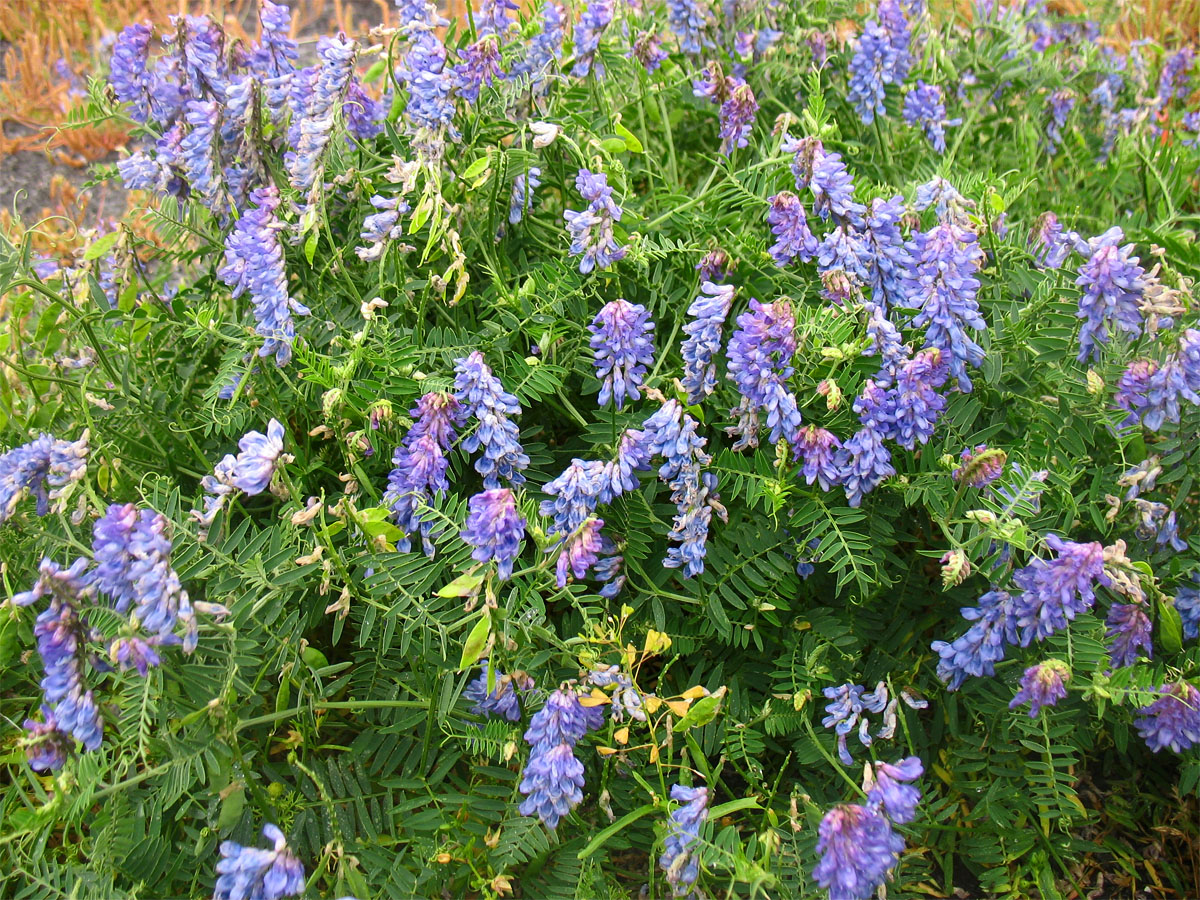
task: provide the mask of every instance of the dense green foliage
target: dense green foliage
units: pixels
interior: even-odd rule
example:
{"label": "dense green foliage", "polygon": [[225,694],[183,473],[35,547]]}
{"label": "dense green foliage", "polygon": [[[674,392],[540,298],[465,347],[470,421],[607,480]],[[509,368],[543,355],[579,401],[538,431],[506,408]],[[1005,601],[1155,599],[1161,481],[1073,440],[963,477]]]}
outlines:
{"label": "dense green foliage", "polygon": [[[1157,104],[1158,47],[1141,47],[1147,73],[1130,60],[1115,106],[1134,110],[1101,163],[1106,122],[1090,92],[1115,63],[1097,44],[1075,36],[1036,49],[1038,14],[995,16],[976,27],[913,16],[913,69],[905,88],[888,87],[887,114],[864,126],[846,95],[853,40],[839,48],[833,23],[856,14],[844,3],[749,5],[738,27],[778,28],[776,44],[745,67],[759,110],[747,147],[721,154],[717,106],[692,94],[708,55],[678,53],[658,6],[640,11],[624,4],[599,44],[607,76],[570,77],[570,51],[537,91],[526,76],[497,81],[455,114],[459,140],[415,133],[406,117],[400,33],[358,50],[363,82],[394,101],[383,132],[370,140],[344,140],[341,112],[312,196],[290,188],[277,129],[264,117],[257,151],[284,200],[278,212],[290,295],[306,305],[289,365],[259,358],[249,296],[234,297],[219,273],[233,224],[191,200],[145,193],[153,234],[118,225],[58,275],[39,279],[29,247],[0,246],[4,371],[0,415],[6,449],[46,432],[73,441],[88,429],[88,473],[42,518],[26,500],[0,528],[5,595],[30,589],[43,555],[63,564],[91,554],[92,524],[114,502],[134,502],[169,519],[173,566],[193,600],[224,605],[227,617],[202,615],[196,652],[168,646],[150,672],[88,670],[106,723],[103,745],[46,774],[27,766],[18,726],[41,702],[33,607],[0,608],[0,709],[5,715],[0,894],[22,897],[209,896],[221,840],[255,844],[264,821],[278,823],[306,869],[310,897],[616,897],[671,894],[658,866],[674,782],[708,785],[711,813],[702,835],[700,887],[710,896],[816,897],[817,825],[831,805],[858,798],[863,759],[921,758],[923,799],[887,895],[1053,895],[1092,888],[1100,870],[1128,890],[1152,882],[1167,896],[1196,893],[1198,751],[1151,753],[1132,724],[1160,684],[1200,677],[1198,640],[1183,640],[1173,597],[1200,565],[1195,499],[1197,407],[1156,431],[1128,424],[1113,397],[1132,359],[1163,359],[1196,318],[1190,283],[1199,273],[1196,137],[1180,125],[1187,99]],[[713,517],[702,574],[662,567],[676,507],[652,470],[600,511],[628,579],[612,600],[587,578],[558,587],[543,488],[575,458],[610,460],[621,434],[682,393],[680,345],[706,253],[724,250],[736,293],[725,339],[751,299],[792,302],[797,348],[789,385],[805,419],[847,440],[860,426],[853,402],[876,371],[861,301],[829,302],[815,263],[774,264],[768,200],[783,189],[800,193],[817,236],[828,230],[793,177],[787,137],[816,137],[845,159],[859,202],[904,195],[906,235],[935,227],[937,212],[913,207],[917,187],[941,175],[970,202],[962,214],[979,235],[983,361],[965,394],[950,380],[933,438],[913,451],[891,447],[896,473],[852,508],[841,489],[806,484],[786,444],[737,451],[724,431],[740,398],[720,352],[716,393],[686,411],[698,421],[728,520]],[[401,552],[385,494],[391,461],[422,393],[453,390],[455,361],[477,349],[519,403],[527,482],[514,488],[529,531],[509,582],[458,536],[481,480],[461,447],[449,453],[449,493],[432,498],[436,553]],[[1152,659],[1113,669],[1104,624],[1116,587],[1046,641],[1010,649],[994,673],[947,691],[930,644],[965,632],[961,608],[1047,550],[1046,535],[1125,546],[1154,624]],[[614,663],[658,699],[647,721],[608,722],[578,745],[587,772],[583,802],[552,831],[518,811],[528,718],[561,682]],[[1047,210],[1086,241],[1119,224],[1158,287],[1170,321],[1135,338],[1116,332],[1096,361],[1079,362],[1079,256],[1041,270],[1030,237]],[[588,322],[612,299],[645,305],[656,327],[643,398],[599,409]],[[882,682],[930,701],[923,711],[899,705],[895,738],[850,746],[856,765],[841,765],[833,731],[822,727],[825,687]],[[202,480],[245,433],[282,422],[285,448],[270,491],[232,497],[205,536],[190,512],[203,506]],[[603,172],[623,213],[615,231],[626,257],[586,275],[569,251],[563,211],[581,209],[577,171]],[[482,656],[535,679],[520,722],[480,719],[461,695]],[[1145,538],[1118,478],[1154,453],[1163,469],[1152,497],[1175,510],[1185,551]],[[395,161],[415,161],[402,233],[373,261],[355,254],[372,195],[396,196]],[[1052,656],[1070,665],[1069,697],[1032,718],[1009,706],[1023,669]],[[902,117],[904,98],[918,78],[943,87],[952,125],[944,155]],[[1003,494],[954,480],[961,451],[984,443],[1007,453]],[[653,74],[629,57],[630,35],[660,27],[670,55]],[[1075,98],[1056,153],[1047,152],[1048,95],[1065,89]],[[536,164],[542,179],[519,224],[508,224],[513,179]],[[503,47],[507,67],[540,25],[527,19]],[[909,309],[892,315],[912,351],[925,344]],[[126,115],[99,79],[92,86],[96,114]],[[943,581],[942,557],[959,550],[971,574]],[[98,607],[88,624],[111,636],[123,617]],[[470,44],[475,23],[450,26],[447,47]],[[552,144],[534,148],[536,122],[558,126]],[[814,61],[815,37],[828,41],[828,60]]]}

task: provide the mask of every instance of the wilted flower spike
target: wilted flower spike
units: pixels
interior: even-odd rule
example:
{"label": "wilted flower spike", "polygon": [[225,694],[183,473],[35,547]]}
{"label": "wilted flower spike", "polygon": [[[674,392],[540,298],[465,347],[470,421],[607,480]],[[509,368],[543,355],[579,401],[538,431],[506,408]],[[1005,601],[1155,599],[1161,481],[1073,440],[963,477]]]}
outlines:
{"label": "wilted flower spike", "polygon": [[[522,673],[515,676],[506,676],[497,669],[493,671],[490,661],[486,659],[481,661],[481,671],[478,677],[471,681],[464,690],[463,697],[473,702],[472,713],[489,718],[498,717],[513,722],[519,721],[521,716],[518,692],[526,692],[534,686],[532,679]],[[488,693],[488,684],[489,674],[493,676],[493,691]]]}
{"label": "wilted flower spike", "polygon": [[637,400],[641,397],[639,389],[648,366],[653,362],[652,334],[654,327],[644,306],[617,299],[604,305],[589,327],[592,334],[590,345],[594,352],[596,373],[602,384],[596,404],[602,408],[612,399],[617,410],[623,408],[626,397]]}
{"label": "wilted flower spike", "polygon": [[708,789],[704,787],[686,787],[678,784],[671,787],[671,799],[680,804],[672,810],[668,823],[664,849],[659,864],[676,896],[682,896],[687,894],[699,875],[699,862],[694,845],[698,842],[700,830],[707,819]]}
{"label": "wilted flower spike", "polygon": [[818,829],[817,851],[822,856],[812,874],[819,885],[829,891],[831,897],[847,900],[868,900],[885,880],[888,871],[895,865],[904,846],[903,838],[896,834],[887,818],[875,809],[855,804],[844,804],[833,807],[823,818]]}
{"label": "wilted flower spike", "polygon": [[216,866],[218,877],[212,900],[273,900],[300,895],[305,889],[304,867],[287,845],[286,838],[277,826],[268,823],[263,830],[263,836],[273,844],[270,850],[243,846],[231,841],[224,841],[220,846],[221,859]]}
{"label": "wilted flower spike", "polygon": [[1009,705],[1011,709],[1015,709],[1025,703],[1030,702],[1029,717],[1034,719],[1043,707],[1056,705],[1058,701],[1067,697],[1067,690],[1065,684],[1069,679],[1070,671],[1066,664],[1056,659],[1051,659],[1026,669],[1020,681],[1020,688]]}

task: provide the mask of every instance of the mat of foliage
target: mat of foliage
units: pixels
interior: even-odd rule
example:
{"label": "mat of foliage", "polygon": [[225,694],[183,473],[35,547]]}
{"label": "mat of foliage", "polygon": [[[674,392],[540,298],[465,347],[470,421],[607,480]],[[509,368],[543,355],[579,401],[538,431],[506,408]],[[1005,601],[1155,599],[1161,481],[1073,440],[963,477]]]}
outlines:
{"label": "mat of foliage", "polygon": [[5,714],[0,889],[11,897],[762,897],[1196,895],[1200,770],[1200,536],[1196,529],[1200,332],[1194,327],[1200,154],[1194,49],[1108,42],[1104,24],[986,2],[957,22],[893,0],[862,13],[848,4],[607,0],[528,7],[490,0],[451,24],[421,2],[398,2],[398,27],[297,45],[288,7],[263,0],[257,39],[238,40],[205,16],[126,26],[88,87],[89,116],[134,128],[136,147],[94,176],[133,190],[153,228],[109,221],[70,259],[1,246],[0,519],[0,709]]}

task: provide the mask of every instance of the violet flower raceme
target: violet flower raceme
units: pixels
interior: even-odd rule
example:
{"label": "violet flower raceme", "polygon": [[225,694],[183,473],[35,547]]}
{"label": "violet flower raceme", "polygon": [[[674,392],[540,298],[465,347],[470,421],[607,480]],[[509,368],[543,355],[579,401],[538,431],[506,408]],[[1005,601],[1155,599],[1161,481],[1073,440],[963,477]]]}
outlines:
{"label": "violet flower raceme", "polygon": [[961,611],[963,618],[973,623],[967,632],[952,642],[936,641],[930,646],[941,658],[937,668],[937,674],[950,690],[956,690],[968,676],[989,676],[995,673],[995,664],[1004,658],[1007,646],[1018,642],[1017,618],[1017,600],[1004,591],[994,589],[980,596],[977,607],[964,607]]}
{"label": "violet flower raceme", "polygon": [[1030,244],[1033,248],[1035,265],[1043,269],[1056,269],[1060,268],[1078,240],[1078,234],[1064,230],[1056,215],[1052,212],[1046,212],[1040,216],[1034,231],[1030,237]]}
{"label": "violet flower raceme", "polygon": [[747,147],[755,118],[759,108],[752,89],[743,81],[736,79],[727,99],[721,104],[719,112],[720,127],[719,132],[722,139],[721,152],[726,156],[731,155],[734,149]]}
{"label": "violet flower raceme", "polygon": [[909,71],[912,61],[909,46],[911,36],[907,19],[897,0],[880,0],[877,9],[877,18],[866,21],[849,68],[849,97],[864,124],[872,123],[875,116],[886,114],[883,102],[887,85],[902,83]]}
{"label": "violet flower raceme", "polygon": [[250,197],[256,208],[244,212],[227,238],[225,246],[225,263],[218,271],[219,277],[231,288],[234,299],[248,292],[254,306],[254,315],[257,322],[256,333],[265,339],[258,352],[259,357],[274,355],[278,367],[290,363],[295,332],[291,314],[308,315],[309,309],[288,295],[287,276],[279,235],[280,225],[275,216],[280,201],[277,188],[270,186],[256,189]]}
{"label": "violet flower raceme", "polygon": [[[164,516],[151,509],[140,509],[131,503],[111,505],[104,516],[93,525],[93,554],[96,566],[93,577],[98,589],[113,599],[116,611],[124,613],[134,606],[133,615],[147,631],[163,636],[171,635],[182,613],[190,619],[191,604],[170,561],[172,545],[166,534],[168,522]],[[195,645],[193,637],[187,643],[188,648]]]}
{"label": "violet flower raceme", "polygon": [[935,425],[946,404],[946,399],[936,392],[945,382],[949,373],[940,350],[934,347],[919,352],[901,367],[896,378],[896,385],[892,390],[894,415],[891,436],[901,446],[912,451],[918,442],[924,444],[933,436]]}
{"label": "violet flower raceme", "polygon": [[880,368],[873,380],[882,386],[890,386],[895,379],[900,367],[909,359],[909,350],[904,343],[899,330],[879,305],[872,302],[865,305],[869,316],[866,331],[871,343],[863,350],[864,355],[872,355],[880,357]]}
{"label": "violet flower raceme", "polygon": [[1115,603],[1110,607],[1106,623],[1107,627],[1106,636],[1111,639],[1109,645],[1110,659],[1114,667],[1123,667],[1133,665],[1140,655],[1153,659],[1152,638],[1151,640],[1152,624],[1144,603]]}
{"label": "violet flower raceme", "polygon": [[818,483],[823,491],[829,491],[840,482],[841,476],[836,465],[836,452],[841,446],[841,442],[833,433],[810,424],[799,431],[794,449],[796,460],[804,459],[802,473],[807,484]]}
{"label": "violet flower raceme", "polygon": [[609,485],[604,476],[605,464],[601,462],[574,459],[563,473],[544,486],[543,490],[554,499],[541,502],[540,511],[543,516],[552,516],[554,520],[552,532],[562,540],[574,533],[595,510]]}
{"label": "violet flower raceme", "polygon": [[[1175,599],[1175,609],[1179,613],[1182,623],[1182,635],[1185,640],[1200,638],[1200,589],[1187,586],[1182,586],[1177,589]],[[1196,581],[1195,574],[1192,581]]]}
{"label": "violet flower raceme", "polygon": [[463,422],[464,415],[458,400],[445,392],[427,392],[410,412],[415,422],[393,454],[393,465],[383,500],[391,507],[393,518],[405,535],[395,543],[399,552],[407,552],[411,549],[410,536],[420,533],[425,554],[433,556],[433,521],[422,516],[420,510],[421,505],[443,495],[450,485],[446,475],[449,463],[447,455]]}
{"label": "violet flower raceme", "polygon": [[43,721],[26,718],[23,724],[26,733],[23,742],[29,764],[35,771],[56,771],[62,768],[72,747],[70,735],[61,730],[52,709],[45,705],[41,705]]}
{"label": "violet flower raceme", "polygon": [[839,153],[826,151],[818,138],[806,138],[798,139],[787,137],[780,148],[784,151],[794,153],[791,165],[798,192],[808,188],[814,199],[813,210],[823,219],[833,218],[836,223],[850,225],[856,228],[863,227],[866,207],[853,200],[853,182]]}
{"label": "violet flower raceme", "polygon": [[1182,680],[1171,684],[1162,685],[1158,690],[1159,698],[1149,705],[1140,709],[1134,724],[1140,735],[1154,753],[1168,747],[1176,753],[1180,753],[1200,743],[1200,691],[1194,685]]}
{"label": "violet flower raceme", "polygon": [[1058,701],[1067,697],[1068,693],[1065,685],[1070,676],[1070,669],[1062,660],[1050,659],[1026,669],[1020,681],[1020,688],[1009,705],[1010,709],[1015,709],[1025,703],[1030,703],[1029,718],[1036,718],[1038,713],[1043,707],[1056,705]]}
{"label": "violet flower raceme", "polygon": [[498,37],[488,34],[464,48],[460,54],[462,61],[453,67],[453,81],[458,94],[469,106],[478,100],[481,88],[485,85],[490,87],[497,76],[502,76]]}
{"label": "violet flower raceme", "polygon": [[866,261],[868,253],[861,234],[852,227],[842,224],[826,233],[818,247],[817,264],[824,286],[822,294],[825,298],[839,305],[843,305],[860,296],[868,276]]}
{"label": "violet flower raceme", "polygon": [[905,214],[904,198],[897,196],[888,201],[878,197],[872,200],[866,218],[860,248],[866,270],[866,284],[871,288],[871,301],[886,316],[890,308],[901,303],[904,296],[906,274],[913,264],[913,258],[900,230],[900,223]]}
{"label": "violet flower raceme", "polygon": [[855,804],[843,804],[834,807],[823,817],[818,830],[817,852],[822,856],[813,872],[813,877],[821,887],[828,889],[831,898],[842,900],[868,900],[885,880],[888,871],[895,866],[904,847],[903,838],[896,834],[887,818],[876,809]]}
{"label": "violet flower raceme", "polygon": [[922,762],[917,756],[909,756],[895,763],[877,762],[868,771],[867,799],[870,807],[883,811],[890,820],[897,824],[905,824],[912,821],[921,796],[919,789],[908,783],[917,779],[924,773]]}
{"label": "violet flower raceme", "polygon": [[1134,337],[1140,336],[1142,319],[1139,304],[1145,289],[1145,270],[1140,266],[1138,257],[1132,255],[1133,244],[1120,245],[1125,233],[1118,227],[1114,227],[1088,242],[1089,258],[1080,268],[1076,284],[1083,289],[1077,317],[1083,320],[1079,338],[1080,344],[1079,361],[1100,360],[1100,348],[1096,345],[1109,343],[1109,324]]}
{"label": "violet flower raceme", "polygon": [[556,0],[546,0],[541,7],[541,30],[530,40],[526,56],[512,67],[512,76],[529,75],[533,85],[541,85],[552,67],[562,56],[567,14],[565,7]]}
{"label": "violet flower raceme", "polygon": [[679,42],[681,51],[690,55],[699,55],[705,47],[712,47],[712,41],[707,33],[712,23],[712,14],[703,0],[667,0],[668,26]]}
{"label": "violet flower raceme", "polygon": [[850,506],[859,507],[864,497],[895,472],[890,452],[883,444],[883,439],[893,432],[895,415],[892,395],[874,380],[868,379],[859,398],[854,401],[853,408],[858,415],[862,426],[836,453],[834,464],[839,474],[839,481],[843,486]]}
{"label": "violet flower raceme", "polygon": [[518,809],[523,816],[535,815],[553,831],[564,816],[582,800],[583,765],[574,755],[574,747],[587,732],[600,727],[604,720],[603,708],[599,707],[583,707],[575,690],[561,688],[550,695],[544,707],[533,716],[524,737],[531,749],[529,760],[523,772],[519,790],[527,796]]}
{"label": "violet flower raceme", "polygon": [[511,578],[514,561],[520,552],[526,524],[526,520],[520,515],[513,492],[505,487],[483,491],[469,500],[469,513],[461,535],[464,541],[474,548],[472,558],[479,562],[496,561],[499,581],[505,581]]}
{"label": "violet flower raceme", "polygon": [[1160,109],[1165,108],[1174,97],[1186,98],[1191,84],[1191,74],[1196,58],[1195,49],[1190,45],[1185,44],[1167,59],[1161,70],[1158,87],[1158,104]]}
{"label": "violet flower raceme", "polygon": [[519,441],[519,430],[512,418],[522,412],[516,397],[506,391],[487,365],[479,351],[473,351],[468,357],[457,359],[455,365],[455,397],[464,407],[467,415],[477,420],[477,427],[463,438],[462,447],[469,455],[482,448],[484,454],[475,462],[476,471],[483,476],[483,487],[490,489],[498,488],[502,478],[514,486],[523,483],[526,477],[520,472],[530,464]]}
{"label": "violet flower raceme", "polygon": [[285,3],[275,3],[270,0],[262,0],[259,9],[261,32],[260,41],[251,49],[246,61],[248,68],[263,84],[263,103],[273,123],[281,123],[287,111],[287,103],[290,91],[290,81],[298,56],[298,45],[290,38],[291,10]]}
{"label": "violet flower raceme", "polygon": [[988,326],[980,314],[976,297],[980,284],[976,275],[984,256],[973,233],[949,223],[941,223],[927,232],[915,234],[911,250],[916,263],[905,278],[903,306],[917,311],[911,322],[913,327],[926,329],[926,345],[942,350],[951,377],[956,377],[960,391],[970,392],[972,388],[966,365],[977,367],[983,363],[984,351],[967,333],[966,327],[982,331]]}
{"label": "violet flower raceme", "polygon": [[218,876],[212,900],[277,900],[284,897],[298,896],[304,892],[305,878],[303,865],[291,851],[281,830],[273,824],[266,824],[261,834],[273,844],[270,850],[243,846],[232,841],[223,841],[220,846],[221,859],[216,866]]}
{"label": "violet flower raceme", "polygon": [[476,32],[478,36],[494,35],[501,39],[505,38],[517,25],[512,14],[518,11],[519,7],[513,0],[482,0],[479,9],[475,14]]}
{"label": "violet flower raceme", "polygon": [[946,153],[945,128],[961,125],[962,119],[948,119],[941,88],[918,79],[916,86],[905,98],[903,113],[906,123],[912,127],[920,127],[935,151],[940,154]]}
{"label": "violet flower raceme", "polygon": [[831,702],[824,707],[826,714],[822,721],[823,728],[835,728],[839,757],[844,765],[849,766],[854,763],[848,749],[846,739],[848,735],[856,731],[862,744],[867,747],[873,742],[869,732],[869,721],[864,713],[880,714],[884,712],[888,704],[888,692],[885,684],[881,681],[873,692],[866,692],[865,687],[850,683],[824,688],[823,693]]}
{"label": "violet flower raceme", "polygon": [[635,472],[650,469],[650,454],[648,448],[649,439],[643,430],[625,429],[618,440],[616,458],[601,464],[601,468],[592,470],[598,490],[597,499],[602,503],[607,503],[624,493],[638,489],[640,482]]}
{"label": "violet flower raceme", "polygon": [[153,32],[151,25],[144,23],[135,23],[127,26],[121,31],[113,44],[109,80],[119,101],[130,105],[129,113],[131,118],[140,123],[145,123],[151,114],[150,95],[151,77],[147,69],[148,47]]}
{"label": "violet flower raceme", "polygon": [[508,218],[510,224],[517,224],[521,222],[527,209],[532,209],[534,191],[540,186],[542,170],[536,166],[531,166],[527,172],[518,174],[514,179]]}
{"label": "violet flower raceme", "polygon": [[0,455],[0,525],[12,516],[23,497],[30,493],[35,497],[38,516],[49,514],[51,502],[63,499],[69,487],[85,477],[88,452],[88,431],[75,441],[57,440],[45,432],[26,444],[14,448]]}
{"label": "violet flower raceme", "polygon": [[615,0],[589,0],[574,30],[574,46],[575,63],[571,71],[572,76],[583,78],[593,71],[597,78],[603,78],[606,73],[603,63],[597,56],[601,35],[613,20],[615,12]]}
{"label": "violet flower raceme", "polygon": [[776,265],[782,268],[788,265],[797,257],[808,263],[817,253],[818,241],[810,230],[804,208],[797,195],[789,191],[783,191],[770,198],[771,205],[767,215],[767,222],[778,241],[768,250]]}
{"label": "violet flower raceme", "polygon": [[1035,639],[1039,641],[1064,628],[1079,613],[1090,609],[1095,600],[1095,585],[1110,585],[1111,580],[1104,572],[1103,548],[1098,542],[1075,543],[1051,534],[1046,537],[1046,545],[1058,555],[1051,561],[1035,558],[1025,567],[1013,573],[1013,582],[1023,590],[1017,601],[1017,622],[1021,646],[1027,646]]}
{"label": "violet flower raceme", "polygon": [[680,347],[684,363],[684,373],[681,384],[688,395],[688,404],[695,405],[714,392],[716,384],[716,354],[720,348],[724,323],[731,307],[735,291],[733,285],[717,285],[707,280],[701,283],[700,293],[688,308],[689,321],[682,328],[688,336]]}
{"label": "violet flower raceme", "polygon": [[561,542],[556,568],[556,582],[558,587],[565,587],[573,577],[578,580],[586,577],[588,570],[596,566],[602,553],[612,545],[601,533],[605,520],[593,517],[586,520]]}
{"label": "violet flower raceme", "polygon": [[604,305],[589,327],[591,334],[590,345],[595,355],[596,377],[602,382],[596,405],[603,407],[612,399],[617,410],[623,408],[626,397],[636,400],[641,397],[639,387],[642,383],[648,366],[653,362],[654,349],[652,339],[654,327],[644,306],[617,299]]}
{"label": "violet flower raceme", "polygon": [[75,738],[89,751],[97,750],[102,743],[103,726],[98,705],[84,681],[84,663],[88,630],[79,610],[94,603],[95,590],[88,572],[88,559],[80,557],[67,569],[47,558],[41,561],[37,580],[31,590],[13,595],[12,604],[26,607],[43,598],[49,598],[49,605],[38,614],[33,630],[44,669],[41,685],[44,695],[44,704],[52,708],[56,729]]}
{"label": "violet flower raceme", "polygon": [[184,119],[189,127],[180,145],[180,160],[184,177],[188,183],[191,193],[207,208],[219,217],[224,217],[227,211],[228,202],[221,199],[222,187],[217,170],[216,157],[217,126],[221,114],[219,101],[190,100],[185,104]]}
{"label": "violet flower raceme", "polygon": [[612,198],[612,190],[604,173],[595,173],[582,168],[577,174],[576,187],[589,205],[582,211],[565,210],[564,218],[571,240],[569,252],[571,256],[580,256],[579,271],[586,274],[596,268],[605,269],[625,256],[626,248],[617,245],[613,231],[613,222],[621,219],[622,211]]}
{"label": "violet flower raceme", "polygon": [[[508,676],[493,668],[488,658],[480,661],[481,671],[478,677],[471,681],[463,691],[463,698],[474,702],[470,711],[486,718],[502,718],[512,722],[518,722],[521,716],[518,692],[525,693],[534,687],[533,679],[523,673]],[[489,694],[488,687],[489,676],[492,678],[493,688]]]}
{"label": "violet flower raceme", "polygon": [[397,76],[407,84],[409,95],[405,110],[406,115],[415,128],[436,132],[447,128],[452,137],[458,136],[453,129],[454,104],[451,99],[452,84],[451,73],[446,70],[447,53],[443,43],[431,29],[421,29],[414,40],[397,71]]}
{"label": "violet flower raceme", "polygon": [[357,77],[352,77],[346,92],[343,108],[347,130],[350,136],[362,143],[369,142],[383,132],[387,111],[384,99],[377,100],[368,93]]}
{"label": "violet flower raceme", "polygon": [[335,37],[323,36],[318,39],[317,49],[320,65],[313,91],[305,106],[299,127],[299,136],[292,150],[284,154],[284,163],[291,186],[303,195],[310,195],[319,187],[324,165],[323,156],[332,135],[335,114],[345,96],[352,76],[357,44],[340,35]]}
{"label": "violet flower raceme", "polygon": [[732,432],[742,435],[737,447],[757,446],[758,410],[765,410],[770,431],[769,440],[773,443],[782,437],[793,445],[802,421],[794,396],[785,384],[795,371],[791,361],[796,349],[794,314],[787,299],[765,304],[751,298],[748,311],[737,318],[738,328],[730,339],[727,351],[729,380],[734,381],[745,402],[739,409],[741,420]]}
{"label": "violet flower raceme", "polygon": [[1066,123],[1067,117],[1076,104],[1076,97],[1068,90],[1058,90],[1051,93],[1047,99],[1047,120],[1044,145],[1048,155],[1053,156],[1057,154],[1059,146],[1062,141],[1061,129]]}
{"label": "violet flower raceme", "polygon": [[672,810],[668,822],[663,853],[660,857],[659,864],[676,896],[683,896],[688,893],[699,875],[699,861],[694,845],[700,840],[700,831],[708,817],[708,789],[704,787],[688,787],[677,784],[670,788],[670,798],[680,804]]}

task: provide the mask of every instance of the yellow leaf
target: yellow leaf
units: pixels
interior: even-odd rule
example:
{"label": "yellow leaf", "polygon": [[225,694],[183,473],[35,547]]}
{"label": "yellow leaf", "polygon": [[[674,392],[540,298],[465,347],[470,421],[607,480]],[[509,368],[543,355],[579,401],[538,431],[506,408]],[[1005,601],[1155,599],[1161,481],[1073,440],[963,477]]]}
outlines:
{"label": "yellow leaf", "polygon": [[598,753],[602,756],[607,756],[612,755],[618,752],[617,748],[603,747],[597,747],[596,749]]}
{"label": "yellow leaf", "polygon": [[692,700],[669,701],[664,701],[672,713],[678,717],[682,717],[688,714]]}
{"label": "yellow leaf", "polygon": [[694,700],[708,695],[708,690],[702,686],[697,685],[690,688],[680,695],[685,699],[690,700]]}
{"label": "yellow leaf", "polygon": [[643,704],[646,711],[650,714],[656,713],[660,707],[663,701],[659,697],[647,695],[643,699]]}
{"label": "yellow leaf", "polygon": [[651,763],[657,763],[659,759],[659,746],[653,743],[650,747],[649,757]]}
{"label": "yellow leaf", "polygon": [[628,727],[622,727],[615,732],[614,738],[618,744],[625,745],[628,743],[630,731]]}
{"label": "yellow leaf", "polygon": [[579,698],[580,705],[589,708],[597,707],[609,703],[610,701],[609,697],[597,688],[593,688],[590,694]]}

